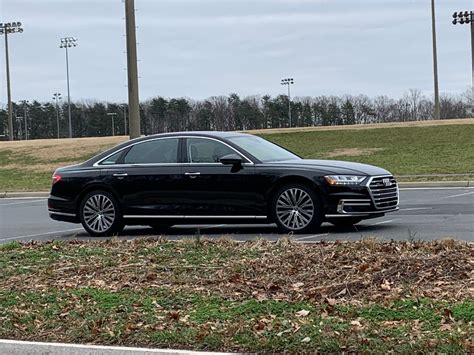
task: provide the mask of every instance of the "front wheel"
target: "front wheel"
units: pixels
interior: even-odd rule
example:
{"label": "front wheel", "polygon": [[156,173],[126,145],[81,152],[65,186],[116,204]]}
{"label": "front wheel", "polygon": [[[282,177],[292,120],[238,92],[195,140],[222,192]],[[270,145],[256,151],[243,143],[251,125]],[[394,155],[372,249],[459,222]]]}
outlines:
{"label": "front wheel", "polygon": [[92,236],[108,236],[119,233],[124,227],[123,221],[117,201],[110,193],[103,191],[92,191],[86,195],[82,201],[80,208],[80,214],[81,222],[85,230]]}
{"label": "front wheel", "polygon": [[305,233],[320,227],[323,215],[321,205],[317,196],[311,188],[301,184],[288,184],[279,189],[276,193],[273,202],[273,216],[275,221],[280,229],[285,232]]}

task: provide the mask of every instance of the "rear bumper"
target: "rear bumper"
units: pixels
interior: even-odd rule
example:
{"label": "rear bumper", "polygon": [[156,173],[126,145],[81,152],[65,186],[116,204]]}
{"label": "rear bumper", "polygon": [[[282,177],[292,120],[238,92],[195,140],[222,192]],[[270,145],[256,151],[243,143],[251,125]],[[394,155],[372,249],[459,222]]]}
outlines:
{"label": "rear bumper", "polygon": [[77,215],[75,206],[74,202],[60,197],[50,195],[48,199],[48,210],[50,218],[54,220],[61,221],[76,223],[80,222],[79,218]]}

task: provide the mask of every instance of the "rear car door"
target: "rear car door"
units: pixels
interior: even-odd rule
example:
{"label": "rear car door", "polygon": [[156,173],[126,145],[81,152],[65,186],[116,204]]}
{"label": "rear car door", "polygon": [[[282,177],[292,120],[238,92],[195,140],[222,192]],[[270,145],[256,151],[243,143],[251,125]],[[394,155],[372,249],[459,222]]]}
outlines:
{"label": "rear car door", "polygon": [[179,138],[175,137],[152,139],[137,143],[128,148],[119,159],[118,163],[106,165],[106,180],[119,197],[123,209],[122,213],[127,217],[152,216],[156,215],[175,216],[182,215],[182,207],[177,192],[180,188],[183,181],[183,176],[180,164],[178,164],[179,148]]}
{"label": "rear car door", "polygon": [[[198,218],[208,216],[220,218],[226,217],[239,218],[246,216],[252,217],[263,214],[261,206],[257,202],[255,187],[253,183],[254,171],[253,163],[230,146],[216,139],[200,137],[187,137],[183,143],[183,154],[184,158],[183,171],[184,180],[182,194],[183,206],[186,216],[190,218],[194,217]],[[243,163],[240,169],[235,169],[231,166],[220,163],[220,158],[230,154],[237,154],[242,157]]]}

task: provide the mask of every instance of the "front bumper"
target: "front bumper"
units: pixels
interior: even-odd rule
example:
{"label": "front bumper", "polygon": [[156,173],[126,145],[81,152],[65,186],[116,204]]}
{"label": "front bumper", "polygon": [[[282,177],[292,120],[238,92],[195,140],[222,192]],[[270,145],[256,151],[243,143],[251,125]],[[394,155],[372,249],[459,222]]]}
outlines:
{"label": "front bumper", "polygon": [[329,193],[328,203],[325,215],[326,218],[342,218],[347,217],[374,218],[383,216],[387,213],[394,212],[399,210],[399,193],[398,186],[393,176],[373,176],[360,186],[350,187],[331,187]]}

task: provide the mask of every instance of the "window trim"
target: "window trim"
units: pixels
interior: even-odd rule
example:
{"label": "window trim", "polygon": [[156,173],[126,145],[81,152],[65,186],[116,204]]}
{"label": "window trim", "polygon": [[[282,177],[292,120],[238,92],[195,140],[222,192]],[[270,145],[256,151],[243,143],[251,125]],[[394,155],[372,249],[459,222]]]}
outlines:
{"label": "window trim", "polygon": [[[254,165],[254,162],[241,152],[224,141],[222,140],[211,137],[187,135],[180,136],[158,137],[156,138],[148,139],[125,146],[101,159],[92,165],[93,167],[108,168],[119,167],[162,166],[171,166],[194,165],[216,165],[223,166],[223,163],[188,163],[181,161],[185,156],[185,147],[187,138],[198,138],[212,140],[219,142],[227,146],[247,160],[243,165]],[[119,159],[122,163],[103,165],[101,164],[102,162],[118,152],[131,149],[134,145],[157,140],[162,140],[165,139],[177,139],[183,143],[178,143],[177,163],[147,163],[127,164],[123,163],[123,156]]]}

